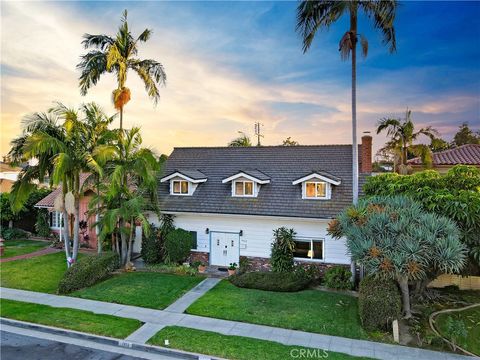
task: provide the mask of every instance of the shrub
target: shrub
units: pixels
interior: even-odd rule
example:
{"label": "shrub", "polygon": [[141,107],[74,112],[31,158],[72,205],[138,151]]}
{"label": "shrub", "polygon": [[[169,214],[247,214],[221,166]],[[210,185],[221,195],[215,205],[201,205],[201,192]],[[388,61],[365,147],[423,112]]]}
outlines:
{"label": "shrub", "polygon": [[198,265],[197,267],[185,265],[180,265],[160,264],[156,264],[147,266],[148,271],[171,274],[180,275],[188,275],[193,276],[197,275],[198,270],[197,269]]}
{"label": "shrub", "polygon": [[248,272],[242,274],[234,275],[229,278],[231,283],[238,287],[263,290],[267,291],[290,292],[300,291],[308,287],[311,280],[307,277],[295,272],[284,273],[276,272]]}
{"label": "shrub", "polygon": [[324,276],[324,281],[325,285],[329,288],[336,289],[341,289],[343,290],[352,288],[352,284],[351,280],[352,274],[350,270],[343,266],[335,266],[326,270]]}
{"label": "shrub", "polygon": [[145,235],[145,232],[142,232],[142,241],[141,254],[142,258],[146,264],[155,264],[160,263],[163,259],[163,249],[161,236],[160,229],[155,227],[151,224],[151,230],[148,236]]}
{"label": "shrub", "polygon": [[50,237],[51,233],[50,224],[49,226],[48,211],[45,209],[38,209],[35,225],[35,231],[38,236],[45,237]]}
{"label": "shrub", "polygon": [[295,233],[294,229],[289,229],[282,227],[274,230],[274,241],[271,246],[271,257],[270,262],[273,272],[288,272],[292,270],[294,266],[294,259],[293,252],[295,248],[295,244],[293,240]]}
{"label": "shrub", "polygon": [[59,284],[58,291],[59,294],[67,294],[85,287],[91,286],[108,277],[111,272],[118,268],[120,260],[118,254],[111,252],[106,252],[101,254],[85,257],[70,267],[65,273]]}
{"label": "shrub", "polygon": [[2,238],[5,240],[13,240],[17,239],[28,238],[29,236],[27,232],[21,229],[15,228],[3,228],[2,231]]}
{"label": "shrub", "polygon": [[238,273],[241,274],[248,272],[250,269],[250,262],[248,258],[246,257],[241,257],[239,261],[239,264]]}
{"label": "shrub", "polygon": [[401,313],[401,300],[399,291],[396,283],[392,280],[381,279],[373,276],[365,277],[360,283],[359,290],[359,297],[358,302],[360,319],[363,328],[369,331],[380,330],[389,330],[389,324],[394,320],[400,317]]}
{"label": "shrub", "polygon": [[193,245],[193,236],[190,232],[183,229],[178,228],[169,232],[165,238],[165,262],[175,264],[181,263],[185,261],[189,255]]}

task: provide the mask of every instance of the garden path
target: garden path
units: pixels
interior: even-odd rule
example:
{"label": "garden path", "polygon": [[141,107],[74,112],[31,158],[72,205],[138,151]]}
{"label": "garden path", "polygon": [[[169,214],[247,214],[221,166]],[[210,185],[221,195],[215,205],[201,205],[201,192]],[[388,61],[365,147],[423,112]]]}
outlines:
{"label": "garden path", "polygon": [[25,254],[7,258],[0,259],[0,263],[13,261],[31,258],[34,257],[41,256],[61,251],[61,249],[52,248],[48,247],[48,248],[43,249],[33,252]]}

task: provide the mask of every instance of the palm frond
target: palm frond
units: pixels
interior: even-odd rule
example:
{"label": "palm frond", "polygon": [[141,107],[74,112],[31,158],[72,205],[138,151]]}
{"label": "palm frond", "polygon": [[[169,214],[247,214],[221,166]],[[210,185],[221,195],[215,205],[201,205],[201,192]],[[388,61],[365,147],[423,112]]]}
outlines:
{"label": "palm frond", "polygon": [[86,54],[81,56],[81,62],[77,65],[77,69],[82,70],[81,74],[79,78],[79,85],[81,93],[83,96],[87,94],[88,90],[91,86],[96,85],[100,78],[103,73],[107,72],[106,67],[107,62],[106,53],[101,51],[95,50],[96,51],[91,51]]}
{"label": "palm frond", "polygon": [[85,39],[81,42],[85,49],[92,48],[98,49],[102,51],[106,51],[110,45],[111,46],[114,42],[114,39],[107,35],[99,34],[101,35],[95,35],[87,34],[87,33],[83,35],[83,39]]}
{"label": "palm frond", "polygon": [[362,55],[365,59],[367,57],[368,53],[368,46],[369,46],[367,38],[364,35],[360,34],[360,42],[362,51]]}

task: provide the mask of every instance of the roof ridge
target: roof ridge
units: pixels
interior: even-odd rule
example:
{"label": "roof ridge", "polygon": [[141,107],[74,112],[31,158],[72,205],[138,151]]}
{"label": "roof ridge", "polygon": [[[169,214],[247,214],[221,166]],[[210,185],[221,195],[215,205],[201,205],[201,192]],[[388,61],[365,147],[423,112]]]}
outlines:
{"label": "roof ridge", "polygon": [[[318,145],[299,145],[291,146],[277,145],[247,146],[243,147],[217,146],[187,146],[183,147],[183,146],[174,147],[173,149],[252,149],[275,148],[291,148],[314,147],[336,147],[334,146],[351,147],[353,144],[320,144]],[[358,146],[362,146],[359,143]]]}

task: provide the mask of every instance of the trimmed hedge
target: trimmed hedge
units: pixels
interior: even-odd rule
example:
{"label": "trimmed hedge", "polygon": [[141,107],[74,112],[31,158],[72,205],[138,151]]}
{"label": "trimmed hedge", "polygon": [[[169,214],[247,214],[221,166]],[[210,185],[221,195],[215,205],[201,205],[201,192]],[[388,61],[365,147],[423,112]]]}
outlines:
{"label": "trimmed hedge", "polygon": [[360,283],[358,303],[361,323],[363,328],[368,331],[381,330],[390,330],[389,326],[393,320],[398,319],[401,315],[401,299],[398,287],[393,280],[380,279],[373,276],[365,277]]}
{"label": "trimmed hedge", "polygon": [[310,278],[294,272],[287,273],[271,272],[249,272],[232,276],[229,279],[232,284],[238,287],[263,290],[267,291],[290,292],[294,292],[302,290],[308,287],[311,281]]}
{"label": "trimmed hedge", "polygon": [[141,254],[142,258],[146,264],[156,264],[160,263],[163,259],[163,250],[162,239],[160,229],[151,226],[151,231],[147,237],[144,231],[142,237],[142,241]]}
{"label": "trimmed hedge", "polygon": [[190,254],[194,242],[192,233],[183,229],[178,228],[171,231],[166,235],[164,244],[165,250],[165,262],[172,264],[180,264],[186,260]]}
{"label": "trimmed hedge", "polygon": [[329,288],[343,290],[347,290],[352,288],[352,284],[351,280],[352,274],[350,270],[343,266],[335,266],[326,270],[324,275],[324,279],[325,285]]}
{"label": "trimmed hedge", "polygon": [[80,289],[91,286],[103,280],[109,276],[111,272],[118,268],[120,259],[117,253],[110,252],[106,252],[101,254],[86,257],[74,264],[67,270],[59,284],[58,291],[59,294],[67,294]]}

